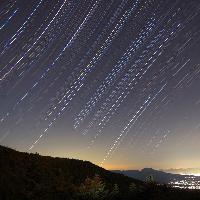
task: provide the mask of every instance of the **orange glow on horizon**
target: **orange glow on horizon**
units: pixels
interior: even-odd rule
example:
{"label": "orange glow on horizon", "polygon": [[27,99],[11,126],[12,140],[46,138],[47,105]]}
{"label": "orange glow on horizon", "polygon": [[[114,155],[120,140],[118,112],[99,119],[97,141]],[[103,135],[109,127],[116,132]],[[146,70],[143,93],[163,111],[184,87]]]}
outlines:
{"label": "orange glow on horizon", "polygon": [[106,164],[102,166],[104,168],[108,170],[126,170],[134,169],[136,168],[132,167],[125,165],[121,165],[117,164],[119,165],[110,164]]}

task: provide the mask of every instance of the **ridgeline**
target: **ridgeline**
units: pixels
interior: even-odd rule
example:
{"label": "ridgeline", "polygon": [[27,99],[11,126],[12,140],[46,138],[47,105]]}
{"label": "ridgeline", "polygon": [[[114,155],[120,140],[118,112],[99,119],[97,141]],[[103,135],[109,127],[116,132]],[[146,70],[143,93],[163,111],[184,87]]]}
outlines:
{"label": "ridgeline", "polygon": [[91,163],[91,162],[73,159],[63,158],[55,158],[47,156],[42,156],[38,154],[32,154],[20,152],[6,147],[0,146],[0,200],[63,200],[100,199],[117,199],[139,199],[154,200],[161,199],[172,200],[170,199],[200,200],[200,191],[174,189],[167,186],[161,186],[154,183],[147,183],[116,173],[111,172]]}

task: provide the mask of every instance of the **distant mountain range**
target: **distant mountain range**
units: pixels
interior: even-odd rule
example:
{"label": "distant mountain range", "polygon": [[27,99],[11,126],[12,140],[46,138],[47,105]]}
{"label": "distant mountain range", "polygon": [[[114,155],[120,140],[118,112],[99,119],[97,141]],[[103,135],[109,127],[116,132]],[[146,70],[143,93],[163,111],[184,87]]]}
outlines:
{"label": "distant mountain range", "polygon": [[145,181],[148,176],[151,175],[153,176],[156,182],[163,183],[168,183],[173,180],[176,179],[180,180],[183,179],[183,176],[178,174],[174,174],[163,172],[164,171],[155,170],[151,168],[145,168],[141,170],[112,170],[112,172],[120,173],[125,175],[131,177],[135,178],[139,180]]}
{"label": "distant mountain range", "polygon": [[190,186],[196,186],[194,187],[200,188],[200,176],[186,175],[177,174],[164,172],[164,171],[157,170],[150,168],[145,168],[141,170],[112,170],[112,172],[124,174],[124,175],[143,181],[145,181],[148,176],[153,176],[154,180],[159,183],[164,184],[171,184],[177,186],[188,188],[194,188]]}
{"label": "distant mountain range", "polygon": [[182,168],[178,169],[168,169],[162,170],[162,169],[159,171],[163,171],[169,173],[176,174],[187,175],[191,175],[200,176],[200,168]]}

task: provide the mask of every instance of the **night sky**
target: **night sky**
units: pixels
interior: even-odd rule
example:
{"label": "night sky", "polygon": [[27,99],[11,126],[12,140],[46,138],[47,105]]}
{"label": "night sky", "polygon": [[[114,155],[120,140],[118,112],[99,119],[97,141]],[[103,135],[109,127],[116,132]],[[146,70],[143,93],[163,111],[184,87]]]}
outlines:
{"label": "night sky", "polygon": [[194,0],[30,0],[0,0],[0,144],[14,148],[20,151],[37,152],[43,155],[74,158],[91,161],[108,169],[137,169],[145,167],[151,167],[159,169],[178,168],[200,168],[200,11],[200,0]]}

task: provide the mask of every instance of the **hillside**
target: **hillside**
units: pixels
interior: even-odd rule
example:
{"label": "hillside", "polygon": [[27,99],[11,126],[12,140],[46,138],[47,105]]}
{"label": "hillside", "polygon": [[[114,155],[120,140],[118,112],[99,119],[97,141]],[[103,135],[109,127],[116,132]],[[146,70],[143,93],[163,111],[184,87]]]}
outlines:
{"label": "hillside", "polygon": [[[106,182],[108,187],[116,183],[123,189],[125,188],[125,185],[129,185],[133,182],[137,184],[141,184],[141,182],[131,178],[125,176],[120,174],[116,174],[99,167],[87,161],[63,158],[54,158],[47,156],[41,156],[38,154],[31,154],[19,152],[5,147],[0,146],[0,186],[1,194],[9,192],[9,195],[14,194],[21,195],[26,194],[32,196],[34,192],[40,193],[44,191],[47,192],[56,192],[60,190],[63,191],[58,187],[63,187],[67,188],[67,192],[71,193],[72,186],[80,185],[88,177],[93,177],[97,174]],[[5,197],[0,199],[7,199]]]}
{"label": "hillside", "polygon": [[178,194],[183,196],[183,199],[200,199],[200,193],[196,191],[190,191],[190,192],[179,190],[175,190],[170,188],[158,186],[154,184],[145,184],[138,180],[119,174],[108,171],[93,164],[87,161],[63,158],[54,158],[37,154],[22,153],[5,147],[0,146],[0,199],[5,200],[19,200],[32,199],[53,200],[88,199],[130,199],[134,196],[135,199],[166,199],[172,199]]}

